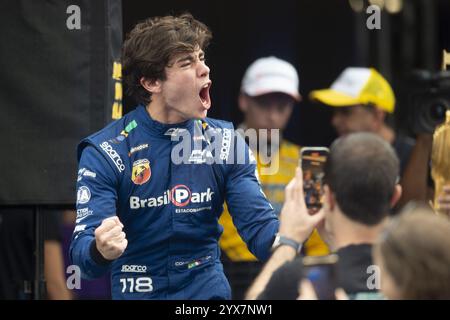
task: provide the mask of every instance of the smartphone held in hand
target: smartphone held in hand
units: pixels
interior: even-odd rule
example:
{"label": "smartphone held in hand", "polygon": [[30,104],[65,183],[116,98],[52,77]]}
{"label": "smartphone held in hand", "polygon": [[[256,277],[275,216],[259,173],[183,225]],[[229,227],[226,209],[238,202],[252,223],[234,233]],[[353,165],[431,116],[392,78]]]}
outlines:
{"label": "smartphone held in hand", "polygon": [[325,147],[303,147],[300,152],[300,161],[299,165],[301,166],[303,173],[303,185],[306,205],[308,209],[319,209],[322,207],[323,199],[323,188],[324,166],[329,154],[329,149]]}

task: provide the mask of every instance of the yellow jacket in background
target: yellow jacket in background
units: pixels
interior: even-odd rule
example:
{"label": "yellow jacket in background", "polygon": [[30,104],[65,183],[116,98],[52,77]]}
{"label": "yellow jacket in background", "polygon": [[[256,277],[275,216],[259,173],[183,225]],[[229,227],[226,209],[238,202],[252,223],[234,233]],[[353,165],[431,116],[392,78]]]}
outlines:
{"label": "yellow jacket in background", "polygon": [[[284,201],[284,191],[285,187],[294,176],[296,168],[298,165],[300,147],[282,139],[279,150],[279,155],[272,155],[272,161],[278,161],[278,170],[276,174],[272,175],[261,175],[261,169],[264,165],[261,161],[261,157],[256,152],[255,155],[257,162],[257,168],[262,189],[273,207],[276,213],[279,214]],[[219,222],[225,229],[219,242],[222,249],[231,261],[255,261],[258,259],[248,250],[247,246],[238,233],[236,228],[233,223],[230,214],[225,204],[224,211]],[[329,253],[329,249],[320,237],[315,229],[305,246],[306,255],[325,255]]]}

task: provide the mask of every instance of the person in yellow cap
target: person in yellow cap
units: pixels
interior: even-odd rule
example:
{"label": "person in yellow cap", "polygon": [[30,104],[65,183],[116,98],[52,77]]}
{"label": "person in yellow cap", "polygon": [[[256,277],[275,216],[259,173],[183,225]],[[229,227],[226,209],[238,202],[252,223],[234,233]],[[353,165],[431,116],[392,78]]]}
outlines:
{"label": "person in yellow cap", "polygon": [[385,123],[386,116],[395,112],[395,95],[388,81],[374,68],[347,67],[332,84],[330,88],[319,90],[315,90],[310,93],[310,99],[318,101],[335,109],[331,121],[339,136],[354,132],[366,131],[378,134],[392,145],[396,152],[400,162],[401,183],[404,191],[400,202],[401,206],[411,200],[427,200],[427,182],[428,170],[427,163],[429,152],[431,136],[418,136],[416,144],[412,138],[398,134]]}
{"label": "person in yellow cap", "polygon": [[[241,90],[238,101],[240,109],[244,114],[244,122],[238,127],[242,129],[267,130],[268,146],[262,143],[258,143],[258,150],[252,150],[256,160],[260,183],[263,191],[272,205],[278,215],[284,202],[284,188],[295,175],[295,170],[298,165],[300,147],[282,138],[282,133],[279,141],[271,141],[271,129],[278,129],[281,133],[286,126],[296,103],[300,101],[301,97],[298,90],[299,84],[298,74],[295,68],[288,62],[272,56],[258,59],[251,64],[246,71],[242,81]],[[243,299],[245,292],[260,271],[262,265],[249,250],[239,235],[226,208],[219,221],[224,226],[224,231],[220,240],[220,245],[223,252],[224,268],[232,288],[233,299]],[[309,240],[304,244],[304,252],[309,255],[321,255],[326,254],[330,251],[315,230]],[[278,169],[271,174],[264,170],[271,165]],[[269,154],[273,149],[275,154]]]}
{"label": "person in yellow cap", "polygon": [[400,167],[404,169],[414,144],[413,140],[409,138],[401,136],[396,136],[394,130],[388,126],[385,122],[386,115],[394,113],[395,107],[395,96],[390,85],[382,75],[372,68],[364,68],[350,67],[345,69],[333,83],[329,89],[315,90],[310,93],[310,98],[329,106],[335,108],[331,123],[336,130],[337,134],[341,136],[349,133],[365,131],[379,134],[383,138],[392,144],[400,160]]}
{"label": "person in yellow cap", "polygon": [[374,68],[361,68],[351,67],[345,69],[337,79],[333,83],[329,89],[315,90],[310,93],[310,98],[321,102],[326,105],[336,108],[332,120],[332,124],[340,136],[349,133],[363,131],[369,131],[377,133],[387,140],[391,142],[395,141],[395,135],[392,129],[387,126],[384,122],[386,115],[394,112],[395,104],[395,97],[391,87],[387,81]]}

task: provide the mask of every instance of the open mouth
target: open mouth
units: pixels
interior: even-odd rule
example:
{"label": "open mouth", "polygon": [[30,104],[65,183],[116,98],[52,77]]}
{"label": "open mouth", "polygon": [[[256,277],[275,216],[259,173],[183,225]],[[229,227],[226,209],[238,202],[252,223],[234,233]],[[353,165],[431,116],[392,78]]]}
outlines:
{"label": "open mouth", "polygon": [[209,108],[211,104],[210,96],[209,91],[212,83],[210,81],[204,85],[201,89],[199,93],[199,97],[203,106],[206,108]]}

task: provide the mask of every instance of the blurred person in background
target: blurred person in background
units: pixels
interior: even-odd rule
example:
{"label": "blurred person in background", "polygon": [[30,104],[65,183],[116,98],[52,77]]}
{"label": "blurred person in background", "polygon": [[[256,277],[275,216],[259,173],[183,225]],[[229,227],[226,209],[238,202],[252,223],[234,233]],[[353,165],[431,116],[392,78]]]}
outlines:
{"label": "blurred person in background", "polygon": [[355,132],[371,132],[377,134],[392,145],[395,150],[400,161],[400,183],[403,189],[402,197],[397,205],[401,206],[411,200],[426,201],[430,199],[429,160],[431,152],[432,138],[430,134],[419,134],[415,143],[413,138],[397,134],[385,121],[388,115],[393,114],[395,109],[395,95],[388,81],[374,68],[347,67],[339,76],[328,89],[315,90],[310,93],[310,98],[334,108],[334,112],[331,123],[339,136]]}
{"label": "blurred person in background", "polygon": [[[336,253],[339,259],[336,266],[338,287],[342,288],[348,295],[350,299],[380,299],[381,297],[376,286],[369,285],[369,278],[372,274],[368,268],[373,265],[372,254],[372,247],[386,223],[390,208],[395,205],[401,195],[401,188],[397,183],[399,168],[399,161],[391,145],[377,135],[370,133],[352,133],[339,138],[332,144],[329,157],[325,167],[324,205],[320,213],[324,218],[318,226],[322,236]],[[258,296],[262,299],[274,299],[274,291],[283,290],[291,295],[286,299],[297,299],[298,281],[302,276],[292,277],[291,282],[283,280],[287,274],[294,274],[302,270],[297,266],[301,263],[301,256],[292,262],[296,255],[277,257],[274,253],[267,266],[281,266],[284,262],[292,261],[278,270],[265,267],[250,289],[247,298],[254,299]],[[304,209],[304,200],[300,203],[290,203],[286,201],[282,210],[291,210],[299,215]],[[303,188],[298,189],[303,200]],[[283,224],[283,213],[280,217]]]}
{"label": "blurred person in background", "polygon": [[[34,218],[32,209],[25,207],[2,207],[0,210],[0,299],[16,300],[28,300],[33,298],[33,286],[35,278],[34,270],[35,259]],[[72,298],[72,294],[66,285],[64,262],[61,243],[62,239],[60,231],[60,218],[61,212],[58,210],[41,209],[43,224],[44,252],[44,275],[46,283],[47,294],[46,298],[52,300],[67,300]]]}
{"label": "blurred person in background", "polygon": [[[260,130],[267,130],[268,141],[259,141],[257,146],[249,144],[256,159],[258,174],[262,189],[278,215],[279,214],[284,200],[284,188],[294,176],[299,160],[300,147],[283,138],[282,134],[291,116],[294,107],[301,99],[298,74],[294,66],[288,62],[273,56],[256,59],[247,69],[242,80],[241,89],[238,100],[239,107],[244,115],[244,122],[238,126],[240,130],[255,129],[258,134]],[[234,299],[243,299],[245,292],[256,276],[261,271],[262,265],[248,249],[238,232],[226,207],[224,213],[221,217],[220,222],[224,227],[224,231],[220,240],[221,247],[224,252],[223,259],[225,271],[230,281]],[[322,255],[328,253],[328,249],[315,230],[305,246],[306,253],[310,255]],[[278,169],[275,174],[266,174],[260,169],[273,165]],[[272,129],[278,129],[281,135],[279,140],[271,142],[271,133]],[[271,150],[276,150],[276,154],[271,154]]]}
{"label": "blurred person in background", "polygon": [[399,176],[399,160],[392,146],[379,136],[372,133],[365,133],[361,132],[344,136],[335,141],[332,146],[325,168],[325,217],[323,229],[324,235],[329,241],[339,256],[338,269],[338,279],[340,286],[351,298],[362,299],[379,298],[376,287],[369,286],[368,280],[371,275],[368,268],[373,265],[371,254],[372,246],[387,221],[390,209],[395,206],[402,194],[402,187],[398,184]]}
{"label": "blurred person in background", "polygon": [[421,206],[407,205],[400,215],[391,221],[384,232],[380,236],[373,249],[374,261],[380,269],[380,280],[382,293],[389,299],[416,299],[450,300],[450,221],[444,217],[436,215],[429,207]]}

